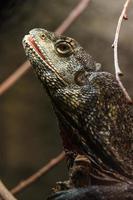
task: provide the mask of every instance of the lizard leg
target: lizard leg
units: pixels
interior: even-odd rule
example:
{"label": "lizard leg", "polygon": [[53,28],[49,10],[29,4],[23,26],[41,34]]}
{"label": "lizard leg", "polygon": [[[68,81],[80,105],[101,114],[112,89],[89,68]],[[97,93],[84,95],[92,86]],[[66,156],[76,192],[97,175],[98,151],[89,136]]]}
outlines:
{"label": "lizard leg", "polygon": [[87,186],[91,184],[90,173],[91,167],[91,163],[89,159],[86,155],[82,155],[78,154],[75,159],[73,165],[70,169],[69,175],[70,185],[73,187],[83,187]]}
{"label": "lizard leg", "polygon": [[62,191],[63,190],[67,190],[76,187],[85,187],[89,185],[90,185],[91,181],[90,180],[90,170],[91,164],[89,158],[85,155],[78,154],[75,158],[72,165],[69,170],[69,180],[65,181],[62,182],[62,181],[56,183],[56,185],[53,189],[54,192]]}
{"label": "lizard leg", "polygon": [[69,180],[65,181],[62,181],[56,182],[56,184],[54,188],[52,188],[52,190],[54,193],[65,190],[71,189],[70,182]]}

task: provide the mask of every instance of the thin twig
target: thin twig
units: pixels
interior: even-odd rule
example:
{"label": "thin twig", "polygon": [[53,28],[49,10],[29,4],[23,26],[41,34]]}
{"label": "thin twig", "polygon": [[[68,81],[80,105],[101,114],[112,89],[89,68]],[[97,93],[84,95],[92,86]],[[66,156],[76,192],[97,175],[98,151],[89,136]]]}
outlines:
{"label": "thin twig", "polygon": [[1,180],[0,182],[0,200],[17,200],[5,186],[2,182]]}
{"label": "thin twig", "polygon": [[65,153],[63,152],[62,151],[59,155],[51,160],[45,165],[35,173],[31,176],[25,180],[21,181],[18,185],[11,189],[11,193],[14,194],[15,194],[21,191],[26,188],[30,185],[32,184],[40,178],[41,176],[45,174],[58,164],[65,158]]}
{"label": "thin twig", "polygon": [[120,79],[120,76],[123,75],[122,71],[120,69],[118,59],[118,41],[121,27],[123,19],[128,19],[127,14],[127,9],[130,2],[130,0],[126,0],[126,1],[124,5],[123,9],[119,18],[116,30],[115,37],[114,41],[112,47],[113,45],[114,51],[114,60],[115,70],[116,78],[118,82],[126,97],[126,98],[130,104],[131,102],[132,104],[132,100],[125,88],[122,83]]}
{"label": "thin twig", "polygon": [[130,2],[130,0],[128,0],[126,4],[125,2],[125,12],[123,18],[126,20],[128,20],[127,10]]}
{"label": "thin twig", "polygon": [[30,63],[29,61],[25,61],[20,67],[19,65],[19,68],[12,74],[1,84],[0,89],[0,93],[1,95],[13,85],[14,85],[15,82],[20,79],[22,75],[23,75],[28,71],[30,67]]}
{"label": "thin twig", "polygon": [[68,16],[63,22],[56,30],[55,32],[57,35],[61,34],[67,30],[70,26],[81,14],[87,7],[91,0],[81,0],[77,6],[72,10]]}
{"label": "thin twig", "polygon": [[[65,32],[69,27],[81,14],[87,7],[90,1],[91,0],[80,0],[79,4],[72,10],[68,16],[55,31],[56,34],[61,34]],[[20,66],[19,66],[17,70],[12,74],[1,84],[0,89],[0,93],[1,95],[5,92],[12,86],[13,86],[18,79],[28,71],[31,66],[27,60],[25,63],[24,63]]]}

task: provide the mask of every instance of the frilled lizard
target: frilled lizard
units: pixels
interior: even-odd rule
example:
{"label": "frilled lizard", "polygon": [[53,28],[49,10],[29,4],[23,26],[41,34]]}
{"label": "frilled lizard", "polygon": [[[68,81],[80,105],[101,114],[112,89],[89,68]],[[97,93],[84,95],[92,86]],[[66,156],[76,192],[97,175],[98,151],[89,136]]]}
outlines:
{"label": "frilled lizard", "polygon": [[71,38],[63,36],[58,36],[51,32],[39,28],[31,30],[29,34],[24,37],[23,44],[26,54],[32,65],[35,72],[45,88],[51,100],[58,119],[63,145],[68,162],[69,174],[69,182],[58,184],[56,190],[71,189],[71,188],[88,187],[94,185],[111,185],[123,183],[129,184],[132,182],[133,174],[133,117],[130,108],[124,95],[113,75],[107,72],[102,71],[99,63],[95,62],[93,58],[82,48],[78,42]]}

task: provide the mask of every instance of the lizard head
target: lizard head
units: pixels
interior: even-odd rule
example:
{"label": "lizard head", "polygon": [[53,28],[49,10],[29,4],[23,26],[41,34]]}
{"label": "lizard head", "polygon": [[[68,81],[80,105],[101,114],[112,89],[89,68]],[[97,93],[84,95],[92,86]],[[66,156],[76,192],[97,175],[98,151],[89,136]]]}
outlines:
{"label": "lizard head", "polygon": [[31,30],[28,35],[25,36],[23,40],[23,45],[27,56],[34,68],[39,78],[43,83],[48,85],[49,86],[56,87],[57,82],[58,84],[58,88],[60,84],[66,86],[71,84],[84,85],[88,73],[92,71],[96,71],[99,67],[93,60],[90,55],[87,54],[84,49],[80,46],[78,42],[73,39],[69,37],[62,36],[58,36],[55,34],[51,32],[45,30],[43,29],[37,28],[32,30]]}

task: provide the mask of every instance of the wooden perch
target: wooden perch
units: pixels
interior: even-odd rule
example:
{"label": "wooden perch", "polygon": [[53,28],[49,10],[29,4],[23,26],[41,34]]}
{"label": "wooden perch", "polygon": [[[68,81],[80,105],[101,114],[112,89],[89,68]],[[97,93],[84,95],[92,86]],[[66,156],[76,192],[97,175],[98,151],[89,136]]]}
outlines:
{"label": "wooden perch", "polygon": [[29,177],[25,180],[21,181],[18,185],[11,189],[11,193],[14,194],[15,194],[23,190],[32,184],[36,181],[42,176],[45,174],[58,164],[65,158],[65,153],[63,152],[61,152],[58,156],[52,159],[45,165],[35,173],[31,176]]}
{"label": "wooden perch", "polygon": [[17,200],[11,193],[10,191],[9,193],[9,191],[2,182],[1,180],[0,183],[0,200]]}
{"label": "wooden perch", "polygon": [[124,184],[120,184],[111,186],[92,186],[84,188],[77,188],[66,190],[59,192],[56,193],[49,197],[48,200],[133,200],[133,184],[128,184],[122,183]]}
{"label": "wooden perch", "polygon": [[133,103],[131,98],[126,90],[126,89],[121,81],[120,76],[123,75],[123,74],[119,66],[118,57],[118,43],[120,31],[123,19],[127,19],[126,20],[128,19],[127,14],[127,9],[129,5],[130,1],[131,0],[126,0],[125,4],[124,5],[120,16],[118,22],[116,30],[115,37],[112,47],[114,48],[114,63],[115,69],[116,79],[118,82],[123,92],[124,93],[127,100],[131,105]]}

